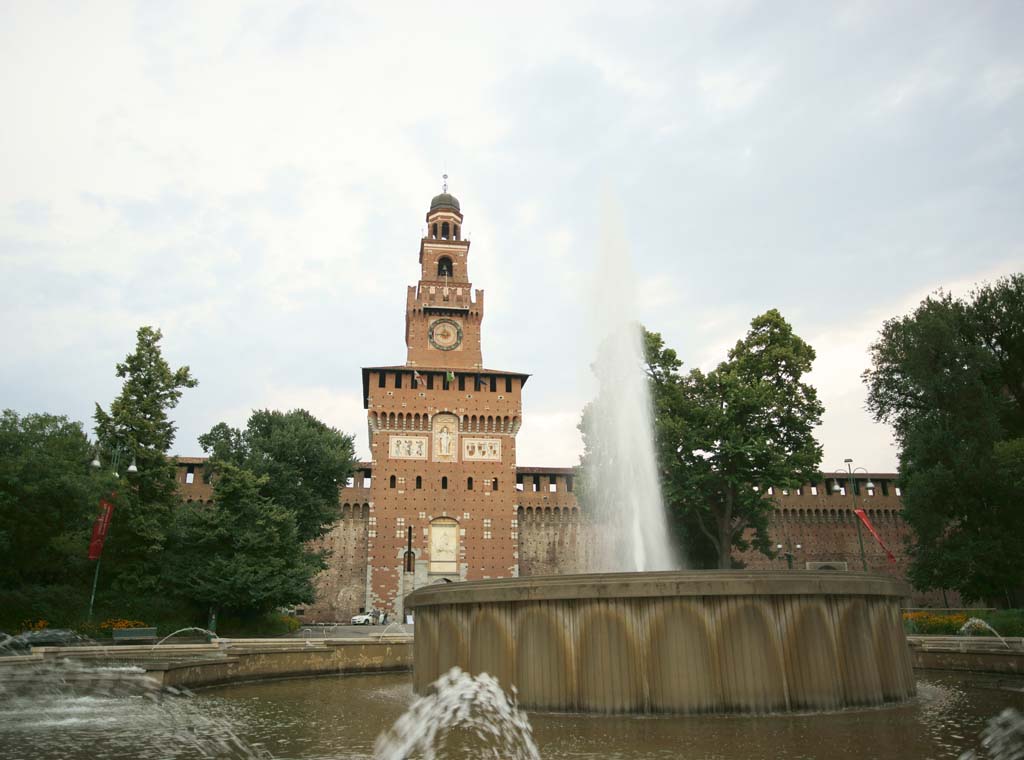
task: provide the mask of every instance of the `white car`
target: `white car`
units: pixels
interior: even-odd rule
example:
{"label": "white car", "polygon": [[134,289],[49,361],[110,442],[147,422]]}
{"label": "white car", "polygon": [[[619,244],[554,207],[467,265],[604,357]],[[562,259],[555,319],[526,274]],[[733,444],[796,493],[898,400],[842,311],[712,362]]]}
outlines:
{"label": "white car", "polygon": [[365,613],[356,615],[351,618],[351,625],[371,625],[374,621],[374,617],[372,613]]}

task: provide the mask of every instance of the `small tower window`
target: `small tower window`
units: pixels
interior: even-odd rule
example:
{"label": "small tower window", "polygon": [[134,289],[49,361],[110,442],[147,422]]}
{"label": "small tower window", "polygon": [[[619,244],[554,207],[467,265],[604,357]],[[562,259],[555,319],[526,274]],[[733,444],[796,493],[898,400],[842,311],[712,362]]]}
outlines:
{"label": "small tower window", "polygon": [[438,259],[438,277],[453,277],[453,266],[451,258],[445,256]]}
{"label": "small tower window", "polygon": [[416,478],[415,485],[416,489],[422,489],[422,476],[416,476]]}
{"label": "small tower window", "polygon": [[449,237],[449,226],[448,222],[443,222],[441,229],[441,238],[447,240]]}
{"label": "small tower window", "polygon": [[432,238],[436,239],[438,236],[438,227],[436,223],[435,222],[432,226]]}
{"label": "small tower window", "polygon": [[458,225],[453,225],[454,232],[453,236],[455,240],[459,240],[460,231]]}
{"label": "small tower window", "polygon": [[445,491],[448,487],[448,480],[447,476],[443,476],[441,480],[441,488]]}
{"label": "small tower window", "polygon": [[467,481],[467,490],[473,490],[473,478],[468,476]]}
{"label": "small tower window", "polygon": [[391,475],[389,481],[389,487],[392,489],[396,488],[397,482],[396,477],[395,475]]}

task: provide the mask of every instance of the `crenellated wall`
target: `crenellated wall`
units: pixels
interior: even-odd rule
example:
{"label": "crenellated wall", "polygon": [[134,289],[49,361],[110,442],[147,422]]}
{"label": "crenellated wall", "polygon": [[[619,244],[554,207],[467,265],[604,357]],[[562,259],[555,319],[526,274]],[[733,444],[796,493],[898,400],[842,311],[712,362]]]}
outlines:
{"label": "crenellated wall", "polygon": [[[770,489],[777,506],[769,525],[773,545],[782,544],[774,559],[753,551],[736,556],[748,568],[758,570],[787,570],[786,554],[791,552],[794,570],[807,570],[809,563],[826,563],[853,572],[862,570],[854,506],[865,509],[869,520],[896,559],[893,563],[866,528],[861,527],[868,572],[905,579],[908,565],[905,546],[912,533],[902,518],[902,498],[892,473],[876,473],[855,478],[856,494],[847,494],[848,481],[839,479],[840,490],[835,492],[832,476],[793,490]],[[575,468],[515,467],[515,506],[508,533],[496,534],[496,540],[511,540],[519,577],[584,573],[600,567],[601,528],[589,520],[575,498]],[[371,532],[377,532],[378,509],[370,495],[375,468],[371,462],[362,462],[354,478],[339,491],[340,520],[317,545],[330,551],[329,566],[316,580],[318,601],[299,610],[304,623],[345,621],[365,608],[382,606],[372,590],[372,571],[368,571]],[[203,458],[179,458],[179,486],[183,498],[210,502],[213,490],[202,479]],[[445,498],[458,500],[446,512],[470,520],[481,507],[475,500],[492,498],[485,491],[467,492],[453,486]],[[953,592],[913,593],[914,604],[925,606],[958,606],[962,600]],[[412,588],[432,581],[417,561],[418,581],[402,576],[400,597]],[[417,550],[422,538],[416,535]]]}

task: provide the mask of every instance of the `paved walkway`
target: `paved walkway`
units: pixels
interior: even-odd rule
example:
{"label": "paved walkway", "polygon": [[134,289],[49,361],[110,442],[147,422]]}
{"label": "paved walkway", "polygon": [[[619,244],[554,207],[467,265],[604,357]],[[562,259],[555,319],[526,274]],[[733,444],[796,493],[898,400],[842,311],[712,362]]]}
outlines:
{"label": "paved walkway", "polygon": [[357,626],[341,624],[329,625],[304,626],[294,633],[287,634],[287,638],[308,638],[312,639],[325,638],[354,638],[371,636],[376,637],[386,632],[390,634],[412,633],[414,629],[413,625],[390,623],[386,625],[365,625]]}

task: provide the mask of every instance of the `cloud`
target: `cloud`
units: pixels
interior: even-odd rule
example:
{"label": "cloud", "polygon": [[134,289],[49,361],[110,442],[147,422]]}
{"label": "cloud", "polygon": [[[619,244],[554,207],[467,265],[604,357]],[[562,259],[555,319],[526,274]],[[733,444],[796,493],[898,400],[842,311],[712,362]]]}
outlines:
{"label": "cloud", "polygon": [[[1020,267],[1024,218],[1018,211],[1022,53],[1015,33],[1024,14],[1016,5],[965,5],[935,10],[878,3],[779,10],[775,4],[744,0],[730,3],[453,5],[442,19],[430,5],[407,3],[376,7],[339,3],[81,4],[54,10],[43,4],[8,4],[0,10],[0,84],[5,94],[4,138],[0,146],[0,237],[1,390],[6,404],[23,411],[58,410],[86,420],[94,402],[116,394],[113,364],[130,351],[138,324],[163,327],[168,357],[191,365],[201,384],[177,408],[180,453],[196,453],[195,437],[216,422],[258,407],[311,403],[346,429],[365,437],[359,367],[402,361],[404,289],[418,278],[417,252],[426,209],[445,169],[467,216],[473,286],[487,290],[483,348],[487,364],[532,373],[518,454],[524,464],[574,464],[580,449],[575,423],[594,386],[590,376],[595,268],[603,237],[598,188],[608,186],[623,221],[622,259],[632,261],[640,296],[634,315],[678,349],[687,366],[713,366],[759,312],[778,306],[820,350],[815,372],[831,405],[823,434],[827,449],[881,462],[887,447],[856,409],[864,346],[882,319],[936,286]],[[609,299],[598,308],[631,310]]]}

